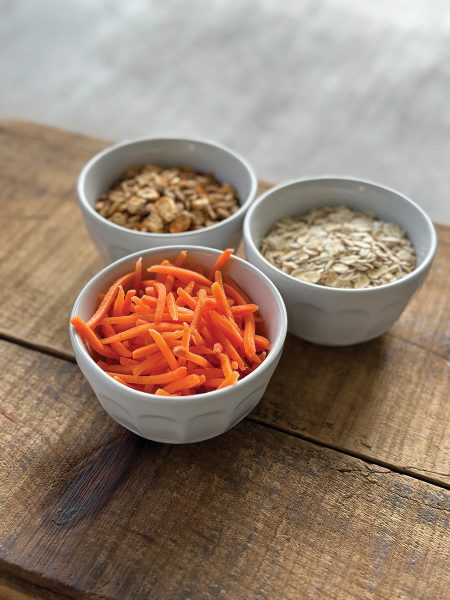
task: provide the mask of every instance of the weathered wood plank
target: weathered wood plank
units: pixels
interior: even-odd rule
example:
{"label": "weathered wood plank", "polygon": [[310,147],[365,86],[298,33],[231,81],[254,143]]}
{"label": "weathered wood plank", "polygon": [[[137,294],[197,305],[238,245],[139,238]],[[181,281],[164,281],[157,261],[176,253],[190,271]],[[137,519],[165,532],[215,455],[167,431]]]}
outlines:
{"label": "weathered wood plank", "polygon": [[350,450],[366,457],[380,460],[408,472],[413,472],[446,485],[450,485],[450,375],[449,362],[440,356],[388,334],[370,343],[346,348],[323,348],[304,342],[292,336],[288,336],[282,359],[261,402],[254,411],[252,418],[339,448]]}
{"label": "weathered wood plank", "polygon": [[450,582],[448,574],[450,493],[440,488],[247,421],[217,439],[195,445],[174,447],[145,441],[118,426],[103,412],[75,364],[5,342],[0,342],[0,370],[5,376],[1,420],[2,426],[0,467],[6,479],[0,493],[0,571],[34,592],[41,587],[64,597],[127,598],[133,599],[164,598],[322,598],[444,598]]}
{"label": "weathered wood plank", "polygon": [[[5,122],[0,127],[0,182],[2,198],[0,212],[0,226],[3,233],[0,248],[0,258],[2,283],[0,333],[67,354],[70,346],[67,331],[67,318],[78,291],[98,270],[102,264],[83,224],[82,217],[77,205],[75,189],[77,174],[86,160],[106,144],[74,133],[68,136],[64,131],[18,122]],[[21,290],[21,302],[17,297],[17,290]]]}
{"label": "weathered wood plank", "polygon": [[[449,485],[449,372],[448,367],[450,322],[450,228],[438,227],[440,243],[438,255],[429,278],[400,321],[387,336],[354,348],[328,349],[314,346],[289,337],[286,351],[266,396],[255,414],[255,418],[368,458],[384,462]],[[67,335],[68,317],[73,301],[81,287],[100,266],[100,262],[84,228],[75,198],[75,181],[82,164],[106,143],[78,135],[29,123],[9,122],[0,126],[0,164],[4,165],[0,177],[3,194],[0,216],[0,226],[11,234],[3,237],[0,250],[3,293],[0,297],[0,334],[73,358]],[[21,289],[22,302],[12,301]]]}

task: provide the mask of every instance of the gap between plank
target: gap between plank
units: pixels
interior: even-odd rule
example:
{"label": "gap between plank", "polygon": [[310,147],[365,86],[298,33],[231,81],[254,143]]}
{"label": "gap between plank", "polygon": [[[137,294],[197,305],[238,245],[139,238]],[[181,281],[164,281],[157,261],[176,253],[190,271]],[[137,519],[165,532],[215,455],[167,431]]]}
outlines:
{"label": "gap between plank", "polygon": [[[318,439],[303,433],[265,421],[258,417],[249,415],[245,418],[257,424],[316,445],[325,448],[362,460],[368,463],[375,464],[382,467],[387,468],[392,471],[427,483],[445,489],[450,489],[450,483],[446,483],[436,479],[415,471],[399,467],[386,461],[369,456],[364,453],[356,451]],[[44,354],[76,364],[74,356],[68,351],[60,351],[45,345],[31,342],[0,332],[0,339]]]}
{"label": "gap between plank", "polygon": [[450,490],[450,483],[446,483],[428,476],[421,473],[397,466],[393,464],[383,460],[369,456],[361,452],[356,451],[315,438],[306,434],[300,433],[294,430],[265,421],[259,417],[250,414],[245,418],[255,423],[269,428],[316,445],[325,448],[335,451],[341,454],[347,455],[360,460],[386,468],[396,473],[420,480],[441,488]]}

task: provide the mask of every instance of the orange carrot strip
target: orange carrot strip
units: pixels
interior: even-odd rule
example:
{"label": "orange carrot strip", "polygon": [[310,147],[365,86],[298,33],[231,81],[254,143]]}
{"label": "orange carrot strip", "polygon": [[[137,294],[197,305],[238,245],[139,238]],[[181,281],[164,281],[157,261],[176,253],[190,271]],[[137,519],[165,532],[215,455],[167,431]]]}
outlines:
{"label": "orange carrot strip", "polygon": [[168,275],[165,280],[164,284],[167,292],[172,292],[175,280],[175,279],[172,275]]}
{"label": "orange carrot strip", "polygon": [[120,364],[125,365],[129,365],[136,366],[140,362],[131,358],[121,356],[119,360],[120,360]]}
{"label": "orange carrot strip", "polygon": [[118,316],[122,315],[122,309],[125,296],[124,291],[122,286],[119,286],[117,293],[116,299],[113,306],[112,313],[113,316]]}
{"label": "orange carrot strip", "polygon": [[135,383],[144,385],[148,385],[155,384],[153,385],[175,383],[176,381],[181,380],[186,378],[187,370],[185,367],[180,367],[170,372],[162,374],[154,375],[139,376],[131,375],[122,375],[122,379],[127,383]]}
{"label": "orange carrot strip", "polygon": [[102,318],[106,316],[115,299],[118,287],[121,286],[125,287],[132,281],[133,277],[133,273],[128,273],[121,277],[114,282],[110,287],[106,293],[100,305],[94,314],[85,325],[94,330]]}
{"label": "orange carrot strip", "polygon": [[218,312],[226,316],[231,317],[231,310],[226,297],[224,291],[222,287],[218,282],[214,282],[211,287],[212,292],[216,303]]}
{"label": "orange carrot strip", "polygon": [[166,302],[166,295],[167,293],[165,285],[162,283],[155,281],[153,285],[157,292],[157,302],[154,321],[159,324],[162,320],[165,306]]}
{"label": "orange carrot strip", "polygon": [[258,311],[259,309],[258,305],[254,304],[243,304],[245,305],[240,305],[232,306],[230,310],[234,317],[235,316],[240,316],[248,314],[251,314]]}
{"label": "orange carrot strip", "polygon": [[[187,353],[189,350],[191,335],[190,328],[186,322],[184,322],[183,325],[183,331],[182,340],[181,344],[186,351]],[[181,366],[185,365],[186,361],[184,358],[179,358],[178,362],[180,366]]]}
{"label": "orange carrot strip", "polygon": [[156,307],[158,301],[156,297],[149,295],[149,291],[153,292],[153,283],[152,281],[152,286],[146,288],[146,295],[143,295],[140,299],[141,303],[152,308]]}
{"label": "orange carrot strip", "polygon": [[189,374],[204,375],[208,379],[206,380],[213,378],[219,378],[223,379],[223,373],[222,369],[213,367],[209,367],[207,368],[195,368],[189,369]]}
{"label": "orange carrot strip", "polygon": [[248,297],[235,282],[230,278],[228,276],[223,285],[227,296],[233,300],[238,304],[242,305],[251,303]]}
{"label": "orange carrot strip", "polygon": [[179,357],[196,364],[202,367],[211,367],[210,363],[203,357],[192,352],[188,351],[182,346],[175,346],[172,350],[173,354],[177,357]]}
{"label": "orange carrot strip", "polygon": [[127,325],[127,326],[135,324],[138,317],[138,315],[128,315],[126,316],[119,316],[105,317],[102,322],[103,324],[112,325]]}
{"label": "orange carrot strip", "polygon": [[233,325],[233,323],[220,314],[213,310],[209,314],[212,321],[216,327],[220,329],[229,340],[234,343],[242,346],[244,342],[242,336],[236,329]]}
{"label": "orange carrot strip", "polygon": [[205,387],[210,387],[216,389],[224,382],[224,380],[223,376],[221,377],[217,377],[207,378],[204,384]]}
{"label": "orange carrot strip", "polygon": [[161,368],[165,367],[167,362],[164,357],[161,357],[161,354],[157,354],[153,353],[145,360],[134,366],[132,372],[133,375],[141,375],[145,371],[152,368],[154,372],[161,364]]}
{"label": "orange carrot strip", "polygon": [[119,365],[109,364],[103,361],[98,361],[97,363],[100,368],[104,371],[109,372],[107,373],[129,374],[133,374],[132,368],[131,366],[123,365]]}
{"label": "orange carrot strip", "polygon": [[102,356],[112,358],[116,358],[117,354],[110,349],[103,346],[103,344],[92,329],[80,317],[76,316],[71,319],[71,323],[75,329],[82,339],[92,347],[92,349]]}
{"label": "orange carrot strip", "polygon": [[255,340],[256,350],[259,351],[263,350],[267,350],[270,348],[270,344],[268,339],[263,336],[259,335],[255,335]]}
{"label": "orange carrot strip", "polygon": [[167,372],[167,362],[163,355],[159,354],[154,354],[144,361],[142,361],[146,363],[141,370],[139,368],[135,374],[135,368],[133,371],[133,375],[141,375],[145,376],[149,375],[153,375]]}
{"label": "orange carrot strip", "polygon": [[194,340],[197,344],[201,344],[202,339],[198,329],[199,324],[200,320],[202,305],[206,297],[206,293],[202,288],[198,293],[198,298],[193,318],[191,322],[190,328],[191,334]]}
{"label": "orange carrot strip", "polygon": [[230,341],[221,332],[217,332],[218,339],[219,339],[223,347],[223,349],[230,357],[233,361],[237,362],[239,370],[246,370],[247,366],[239,353]]}
{"label": "orange carrot strip", "polygon": [[149,273],[150,272],[159,274],[172,275],[176,277],[182,281],[187,283],[191,281],[199,283],[203,285],[210,286],[212,282],[204,276],[194,271],[171,265],[154,265],[148,268]]}
{"label": "orange carrot strip", "polygon": [[204,355],[213,355],[223,351],[223,350],[222,346],[220,349],[216,350],[208,348],[205,346],[199,345],[197,346],[193,345],[195,346],[191,346],[190,350],[195,353],[197,354]]}
{"label": "orange carrot strip", "polygon": [[226,378],[231,375],[232,371],[229,357],[225,354],[223,353],[219,353],[218,355],[223,373],[223,376]]}
{"label": "orange carrot strip", "polygon": [[213,347],[215,342],[215,338],[212,333],[210,329],[207,325],[203,325],[201,332],[207,343],[212,347]]}
{"label": "orange carrot strip", "polygon": [[124,303],[123,301],[122,310],[122,315],[125,316],[129,314],[131,309],[132,299],[136,292],[137,291],[133,289],[129,289],[125,294]]}
{"label": "orange carrot strip", "polygon": [[233,253],[234,249],[229,248],[225,250],[224,250],[218,258],[217,258],[210,271],[210,277],[213,278],[215,273],[215,271],[221,271],[228,261],[230,257]]}
{"label": "orange carrot strip", "polygon": [[173,293],[170,291],[167,295],[166,300],[167,308],[169,313],[173,321],[179,320],[177,307],[175,303],[175,299]]}
{"label": "orange carrot strip", "polygon": [[238,382],[239,377],[239,373],[236,371],[232,371],[232,373],[224,379],[222,383],[219,385],[217,389],[222,389],[226,387],[234,384]]}
{"label": "orange carrot strip", "polygon": [[256,354],[255,337],[255,324],[254,319],[252,314],[244,315],[244,350],[247,356],[252,357]]}
{"label": "orange carrot strip", "polygon": [[136,290],[138,290],[142,288],[142,257],[139,257],[136,262],[136,264],[133,279],[133,285]]}
{"label": "orange carrot strip", "polygon": [[127,330],[112,336],[105,338],[101,340],[102,344],[110,344],[114,342],[119,341],[127,340],[134,337],[147,333],[150,328],[152,327],[152,323],[145,323],[131,328]]}
{"label": "orange carrot strip", "polygon": [[170,396],[173,395],[163,389],[162,388],[158,388],[155,393],[155,395],[162,396]]}
{"label": "orange carrot strip", "polygon": [[[191,295],[194,289],[195,283],[195,282],[191,280],[190,282],[185,285],[184,289],[186,293]],[[186,282],[180,282],[184,284]],[[180,287],[178,284],[177,288]]]}
{"label": "orange carrot strip", "polygon": [[186,290],[181,287],[177,288],[177,293],[178,297],[176,302],[178,306],[179,304],[183,303],[187,304],[191,310],[195,310],[197,303],[197,302]]}
{"label": "orange carrot strip", "polygon": [[173,266],[180,267],[185,261],[187,256],[187,252],[186,250],[182,250],[178,255],[173,264],[175,265]]}
{"label": "orange carrot strip", "polygon": [[[158,346],[154,341],[152,343],[145,345],[133,350],[133,358],[137,359],[142,358],[158,350]],[[175,345],[179,345],[179,337],[181,337],[181,331],[177,331],[175,332],[165,332],[161,333],[162,336],[166,341],[169,346]]]}
{"label": "orange carrot strip", "polygon": [[176,370],[178,368],[178,364],[176,359],[172,351],[165,340],[158,331],[153,328],[149,330],[149,333],[158,345],[160,350],[162,354],[166,360],[169,366],[172,370]]}
{"label": "orange carrot strip", "polygon": [[201,375],[188,375],[170,383],[163,388],[167,392],[172,393],[179,392],[185,389],[197,387],[203,384],[206,380],[205,376]]}
{"label": "orange carrot strip", "polygon": [[[131,351],[126,348],[121,342],[116,342],[111,345],[112,350],[116,352],[121,356],[126,357],[131,357],[132,355]],[[103,321],[101,328],[105,336],[110,336],[116,333],[113,327]]]}

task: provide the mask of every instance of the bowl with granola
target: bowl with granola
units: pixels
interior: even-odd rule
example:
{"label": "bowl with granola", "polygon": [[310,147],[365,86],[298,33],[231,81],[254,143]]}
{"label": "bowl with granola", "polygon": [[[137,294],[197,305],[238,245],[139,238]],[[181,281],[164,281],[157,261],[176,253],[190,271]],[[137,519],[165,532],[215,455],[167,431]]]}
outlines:
{"label": "bowl with granola", "polygon": [[158,246],[193,244],[220,249],[237,246],[240,242],[243,218],[256,193],[257,181],[253,170],[246,160],[233,151],[216,143],[195,139],[158,137],[129,141],[107,148],[92,158],[81,171],[77,187],[79,203],[89,232],[101,255],[110,262],[135,252]]}
{"label": "bowl with granola", "polygon": [[388,331],[399,318],[431,267],[437,244],[435,230],[429,218],[420,207],[401,193],[375,183],[350,178],[322,177],[292,181],[269,190],[254,202],[246,216],[244,224],[244,245],[247,259],[267,275],[279,289],[287,306],[289,332],[310,342],[326,345],[348,345],[367,341]]}

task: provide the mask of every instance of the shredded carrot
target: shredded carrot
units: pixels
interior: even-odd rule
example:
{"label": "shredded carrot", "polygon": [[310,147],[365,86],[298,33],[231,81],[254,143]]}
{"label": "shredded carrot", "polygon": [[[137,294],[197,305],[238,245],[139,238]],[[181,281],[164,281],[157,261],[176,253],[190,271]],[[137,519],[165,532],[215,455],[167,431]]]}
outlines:
{"label": "shredded carrot", "polygon": [[179,357],[196,364],[202,367],[211,367],[210,363],[203,357],[192,352],[188,351],[182,346],[176,346],[171,350],[175,356]]}
{"label": "shredded carrot", "polygon": [[211,280],[213,278],[216,271],[221,271],[228,261],[231,255],[233,254],[234,250],[229,248],[225,250],[224,250],[214,263],[210,271],[210,276]]}
{"label": "shredded carrot", "polygon": [[158,346],[162,354],[166,360],[170,368],[173,370],[177,369],[178,365],[177,361],[172,351],[168,345],[166,341],[159,332],[154,329],[149,329],[149,332]]}
{"label": "shredded carrot", "polygon": [[223,373],[223,376],[226,378],[232,374],[232,372],[230,360],[229,356],[223,353],[219,353],[218,355]]}
{"label": "shredded carrot", "polygon": [[178,297],[176,301],[177,305],[181,305],[183,303],[193,310],[195,310],[197,303],[197,302],[186,290],[181,287],[178,287],[177,292]]}
{"label": "shredded carrot", "polygon": [[213,294],[215,302],[217,306],[217,310],[222,314],[226,316],[231,317],[232,316],[231,309],[229,305],[223,288],[218,282],[214,282],[211,287],[211,290]]}
{"label": "shredded carrot", "polygon": [[173,321],[177,321],[178,319],[178,312],[174,296],[172,292],[173,291],[169,291],[166,297],[166,302],[168,311]]}
{"label": "shredded carrot", "polygon": [[122,375],[122,379],[127,383],[146,384],[165,384],[173,382],[186,377],[187,369],[184,367],[179,367],[167,373],[151,376]]}
{"label": "shredded carrot", "polygon": [[159,324],[162,321],[166,300],[167,291],[165,285],[162,283],[156,281],[152,284],[156,290],[158,295],[157,298],[157,302],[154,321]]}
{"label": "shredded carrot", "polygon": [[230,375],[228,375],[218,387],[217,389],[222,389],[226,387],[234,384],[238,382],[239,377],[239,373],[237,371],[233,371]]}
{"label": "shredded carrot", "polygon": [[252,357],[256,354],[255,339],[254,340],[255,332],[255,324],[254,319],[252,314],[249,314],[244,317],[244,349],[248,357]]}
{"label": "shredded carrot", "polygon": [[183,265],[187,257],[187,252],[186,250],[182,250],[177,257],[174,262],[174,266],[179,267]]}
{"label": "shredded carrot", "polygon": [[129,282],[133,279],[133,273],[129,273],[116,280],[108,290],[105,295],[100,305],[94,314],[87,323],[87,326],[93,330],[99,323],[102,319],[107,314],[113,303],[119,286],[127,286]]}
{"label": "shredded carrot", "polygon": [[133,284],[135,289],[138,290],[142,287],[142,257],[139,257],[136,263],[133,280]]}
{"label": "shredded carrot", "polygon": [[143,280],[143,260],[137,259],[134,270],[117,279],[104,294],[99,295],[99,306],[87,323],[77,316],[70,321],[101,370],[121,384],[142,392],[162,396],[201,394],[232,385],[244,378],[262,363],[271,347],[265,335],[264,323],[258,308],[233,279],[223,272],[233,251],[228,249],[221,253],[210,270],[199,265],[188,268],[188,253],[182,250],[173,262],[165,260],[146,269],[151,277]]}
{"label": "shredded carrot", "polygon": [[[123,343],[119,341],[112,344],[111,345],[112,350],[116,352],[123,357],[131,357],[132,355],[131,351],[125,347]],[[104,320],[101,326],[103,332],[105,336],[110,336],[115,334],[114,328],[108,324]]]}
{"label": "shredded carrot", "polygon": [[195,309],[193,318],[191,322],[190,328],[191,334],[193,338],[196,343],[201,344],[202,340],[201,336],[198,329],[199,323],[200,321],[202,305],[206,297],[206,293],[204,289],[200,289],[198,293],[198,297],[197,302]]}
{"label": "shredded carrot", "polygon": [[244,305],[240,305],[232,306],[230,310],[233,316],[242,316],[247,314],[251,314],[257,312],[259,309],[258,305],[254,304],[242,304]]}
{"label": "shredded carrot", "polygon": [[257,351],[266,350],[270,349],[270,344],[268,339],[260,335],[255,335],[255,343]]}
{"label": "shredded carrot", "polygon": [[212,282],[207,278],[203,275],[194,271],[171,265],[154,265],[147,270],[152,273],[168,275],[172,275],[176,277],[182,281],[187,282],[193,281],[199,283],[203,285],[210,286]]}
{"label": "shredded carrot", "polygon": [[116,299],[113,306],[112,313],[113,316],[120,316],[122,313],[123,304],[125,296],[124,293],[123,287],[120,285],[118,289]]}
{"label": "shredded carrot", "polygon": [[205,375],[197,375],[188,375],[187,376],[172,382],[167,385],[163,388],[166,392],[173,393],[189,388],[197,387],[203,384],[206,380]]}
{"label": "shredded carrot", "polygon": [[228,339],[232,342],[239,345],[243,345],[243,339],[241,334],[236,329],[232,322],[222,315],[221,315],[215,311],[211,311],[209,314],[214,325],[221,330]]}
{"label": "shredded carrot", "polygon": [[162,396],[170,396],[173,395],[163,389],[162,388],[158,388],[155,393],[155,395]]}
{"label": "shredded carrot", "polygon": [[71,323],[77,332],[83,340],[87,343],[99,354],[105,357],[113,358],[117,357],[117,354],[108,348],[105,348],[102,342],[95,333],[80,317],[76,316],[71,319]]}

